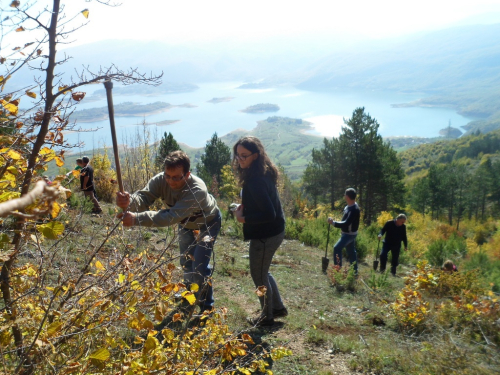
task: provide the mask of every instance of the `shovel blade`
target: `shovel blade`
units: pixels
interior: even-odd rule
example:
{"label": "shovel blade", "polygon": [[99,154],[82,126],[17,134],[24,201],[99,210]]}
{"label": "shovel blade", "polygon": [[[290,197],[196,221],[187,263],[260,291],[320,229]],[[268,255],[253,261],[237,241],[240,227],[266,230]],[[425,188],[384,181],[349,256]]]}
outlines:
{"label": "shovel blade", "polygon": [[322,272],[325,273],[327,272],[328,267],[329,263],[329,259],[325,257],[322,257]]}
{"label": "shovel blade", "polygon": [[378,267],[379,263],[379,262],[378,260],[374,260],[373,263],[373,269],[376,271]]}

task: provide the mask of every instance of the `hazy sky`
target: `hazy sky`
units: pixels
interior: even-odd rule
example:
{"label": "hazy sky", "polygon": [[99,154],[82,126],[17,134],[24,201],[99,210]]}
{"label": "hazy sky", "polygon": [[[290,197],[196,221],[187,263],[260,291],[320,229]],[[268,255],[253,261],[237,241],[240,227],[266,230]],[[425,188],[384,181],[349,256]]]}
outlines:
{"label": "hazy sky", "polygon": [[[259,39],[271,36],[307,35],[312,34],[377,38],[392,37],[420,31],[442,28],[480,14],[496,14],[496,22],[500,22],[500,0],[424,0],[414,1],[392,0],[310,0],[298,2],[287,0],[255,0],[249,1],[227,0],[185,0],[181,1],[159,0],[121,0],[122,4],[119,8],[109,8],[94,1],[76,0],[66,0],[66,10],[68,14],[75,14],[88,7],[90,24],[81,31],[77,37],[79,43],[86,43],[103,39],[124,39],[161,40],[172,43],[191,41],[206,41],[222,38]],[[38,4],[45,2],[38,0]]]}

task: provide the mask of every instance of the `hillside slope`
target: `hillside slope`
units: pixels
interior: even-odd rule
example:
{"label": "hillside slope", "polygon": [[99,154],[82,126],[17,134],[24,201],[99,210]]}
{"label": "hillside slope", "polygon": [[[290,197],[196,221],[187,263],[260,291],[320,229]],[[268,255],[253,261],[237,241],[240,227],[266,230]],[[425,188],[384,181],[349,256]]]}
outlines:
{"label": "hillside slope", "polygon": [[422,144],[399,153],[403,166],[408,176],[427,170],[432,164],[441,163],[449,163],[454,160],[462,158],[467,158],[471,159],[471,164],[470,168],[474,168],[475,165],[479,163],[484,155],[492,155],[494,159],[500,158],[500,128],[486,134],[470,135],[453,140],[442,140],[432,143],[426,144]]}

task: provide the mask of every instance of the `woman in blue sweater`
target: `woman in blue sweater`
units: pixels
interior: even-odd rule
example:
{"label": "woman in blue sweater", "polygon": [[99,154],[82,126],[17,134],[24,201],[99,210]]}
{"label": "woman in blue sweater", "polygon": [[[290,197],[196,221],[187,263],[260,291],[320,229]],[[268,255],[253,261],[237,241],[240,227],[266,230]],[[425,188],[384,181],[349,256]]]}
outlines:
{"label": "woman in blue sweater", "polygon": [[236,219],[243,224],[243,232],[245,240],[250,240],[249,255],[251,276],[257,288],[264,286],[266,290],[265,294],[259,296],[262,312],[258,317],[248,319],[249,323],[255,326],[273,326],[274,318],[287,316],[288,312],[281,299],[277,284],[269,270],[274,254],[284,239],[285,220],[277,188],[278,170],[268,157],[262,144],[258,138],[249,136],[240,139],[233,147],[234,158],[233,166],[237,173],[242,190],[241,195],[242,203],[235,212]]}

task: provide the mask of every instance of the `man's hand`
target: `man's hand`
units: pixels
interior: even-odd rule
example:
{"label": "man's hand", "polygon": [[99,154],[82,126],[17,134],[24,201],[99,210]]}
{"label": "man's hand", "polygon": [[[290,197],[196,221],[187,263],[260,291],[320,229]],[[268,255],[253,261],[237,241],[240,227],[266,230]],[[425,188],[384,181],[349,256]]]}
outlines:
{"label": "man's hand", "polygon": [[121,193],[123,192],[117,192],[116,197],[116,205],[124,210],[126,210],[128,207],[130,203],[130,194],[127,192]]}
{"label": "man's hand", "polygon": [[380,241],[382,237],[382,235],[380,234],[378,234],[378,240]]}
{"label": "man's hand", "polygon": [[241,203],[234,212],[235,215],[238,222],[243,223],[245,223],[245,219],[243,215],[243,206]]}
{"label": "man's hand", "polygon": [[334,221],[332,217],[328,217],[328,220],[327,220],[330,225],[333,225],[334,223]]}
{"label": "man's hand", "polygon": [[406,252],[408,250],[406,246],[404,249]]}
{"label": "man's hand", "polygon": [[134,226],[135,224],[136,213],[127,212],[123,213],[120,213],[115,216],[119,219],[122,219],[123,226],[128,227]]}

